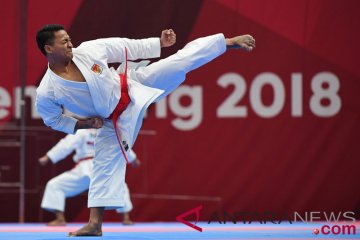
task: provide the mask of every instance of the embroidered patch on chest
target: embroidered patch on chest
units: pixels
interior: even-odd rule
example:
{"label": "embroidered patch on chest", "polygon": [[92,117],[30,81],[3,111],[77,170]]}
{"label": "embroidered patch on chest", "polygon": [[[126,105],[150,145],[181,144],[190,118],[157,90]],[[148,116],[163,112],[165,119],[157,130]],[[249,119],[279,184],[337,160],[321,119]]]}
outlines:
{"label": "embroidered patch on chest", "polygon": [[97,64],[93,64],[93,67],[92,65],[91,70],[95,73],[99,75],[102,73],[103,69],[102,67],[101,67]]}

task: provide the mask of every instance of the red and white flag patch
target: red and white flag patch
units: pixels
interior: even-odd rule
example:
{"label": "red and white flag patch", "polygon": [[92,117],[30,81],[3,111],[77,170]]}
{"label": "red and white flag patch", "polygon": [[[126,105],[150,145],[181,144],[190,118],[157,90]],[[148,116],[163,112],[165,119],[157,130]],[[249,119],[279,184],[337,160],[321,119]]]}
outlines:
{"label": "red and white flag patch", "polygon": [[93,67],[92,65],[91,70],[95,73],[99,75],[102,73],[103,69],[102,67],[97,64],[93,64]]}

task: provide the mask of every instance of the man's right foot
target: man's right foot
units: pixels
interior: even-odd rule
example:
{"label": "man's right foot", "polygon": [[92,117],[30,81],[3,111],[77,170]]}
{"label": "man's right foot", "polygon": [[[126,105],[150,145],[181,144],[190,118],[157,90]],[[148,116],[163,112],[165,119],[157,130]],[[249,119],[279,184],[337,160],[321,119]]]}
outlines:
{"label": "man's right foot", "polygon": [[124,225],[133,225],[134,223],[129,219],[125,220],[123,220],[122,223]]}
{"label": "man's right foot", "polygon": [[226,45],[228,49],[242,49],[246,51],[252,51],[255,47],[255,39],[250,35],[240,35],[242,36],[238,36],[231,38],[227,38],[226,41]]}
{"label": "man's right foot", "polygon": [[52,221],[48,223],[47,222],[47,226],[65,226],[66,224],[67,223],[63,220],[60,220],[56,219]]}
{"label": "man's right foot", "polygon": [[123,213],[123,219],[122,224],[125,225],[131,225],[135,224],[131,221],[129,214],[130,213]]}

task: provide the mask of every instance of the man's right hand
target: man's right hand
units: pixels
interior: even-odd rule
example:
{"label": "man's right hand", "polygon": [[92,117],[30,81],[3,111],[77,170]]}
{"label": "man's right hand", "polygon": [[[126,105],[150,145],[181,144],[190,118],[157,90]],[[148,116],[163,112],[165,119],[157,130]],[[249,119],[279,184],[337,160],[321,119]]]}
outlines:
{"label": "man's right hand", "polygon": [[103,120],[100,118],[96,117],[94,118],[90,118],[87,120],[90,127],[91,128],[99,129],[100,128],[103,126]]}
{"label": "man's right hand", "polygon": [[86,129],[93,128],[98,129],[102,127],[103,125],[103,120],[101,118],[95,117],[93,118],[89,118],[85,120],[78,120],[75,127],[77,129],[75,130],[82,129]]}
{"label": "man's right hand", "polygon": [[44,166],[45,165],[49,162],[50,158],[46,155],[42,156],[41,158],[39,158],[38,162],[39,160],[40,165]]}

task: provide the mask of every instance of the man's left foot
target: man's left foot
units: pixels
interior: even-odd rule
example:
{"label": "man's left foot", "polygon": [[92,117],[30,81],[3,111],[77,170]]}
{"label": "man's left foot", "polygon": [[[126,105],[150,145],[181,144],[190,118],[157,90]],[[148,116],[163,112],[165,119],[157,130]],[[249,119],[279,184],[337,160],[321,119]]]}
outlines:
{"label": "man's left foot", "polygon": [[94,224],[90,224],[90,223],[80,229],[74,232],[69,232],[68,236],[71,237],[88,236],[102,236],[102,234],[101,225],[100,227]]}

